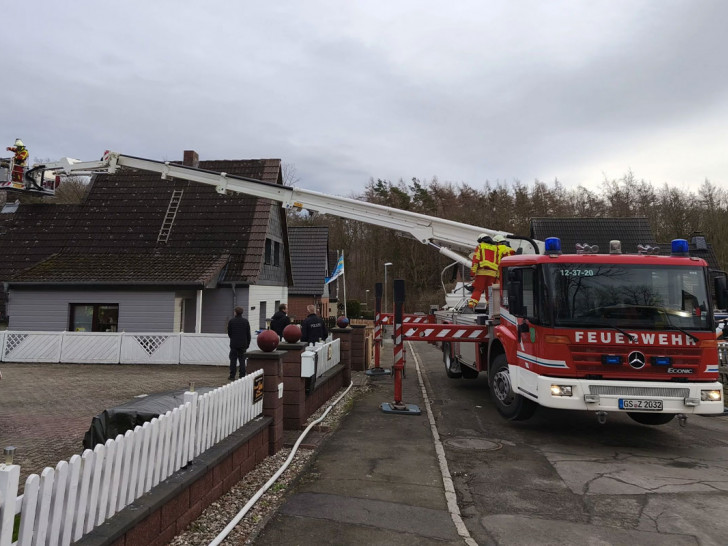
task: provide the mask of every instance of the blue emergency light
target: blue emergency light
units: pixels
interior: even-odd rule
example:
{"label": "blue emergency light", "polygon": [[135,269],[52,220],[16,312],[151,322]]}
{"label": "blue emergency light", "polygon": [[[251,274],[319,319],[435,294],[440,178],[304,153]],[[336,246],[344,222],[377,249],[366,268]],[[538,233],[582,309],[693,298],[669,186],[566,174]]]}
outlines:
{"label": "blue emergency light", "polygon": [[671,243],[671,254],[674,256],[685,256],[689,255],[689,246],[687,240],[683,239],[674,239]]}
{"label": "blue emergency light", "polygon": [[665,356],[655,356],[657,357],[652,357],[652,363],[653,365],[662,366],[669,366],[671,363],[671,357]]}
{"label": "blue emergency light", "polygon": [[622,357],[619,355],[602,355],[602,362],[603,364],[614,365],[618,365],[622,363]]}
{"label": "blue emergency light", "polygon": [[559,238],[555,237],[550,237],[545,239],[545,253],[561,253],[561,242]]}

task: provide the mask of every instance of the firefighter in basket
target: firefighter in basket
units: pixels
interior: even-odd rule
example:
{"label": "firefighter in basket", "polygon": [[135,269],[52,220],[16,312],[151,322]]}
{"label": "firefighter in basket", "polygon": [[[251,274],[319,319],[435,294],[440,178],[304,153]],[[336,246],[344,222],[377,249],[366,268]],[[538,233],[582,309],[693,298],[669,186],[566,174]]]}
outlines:
{"label": "firefighter in basket", "polygon": [[15,154],[13,160],[12,181],[23,184],[23,176],[24,170],[29,154],[21,139],[16,139],[14,146],[7,147],[7,150],[12,152]]}
{"label": "firefighter in basket", "polygon": [[498,280],[500,260],[505,256],[515,254],[514,250],[510,248],[502,235],[498,234],[491,238],[491,237],[484,233],[478,237],[478,245],[475,250],[472,261],[471,272],[471,276],[473,279],[473,291],[471,296],[468,301],[468,308],[474,309],[483,294],[486,305],[487,301],[488,288]]}

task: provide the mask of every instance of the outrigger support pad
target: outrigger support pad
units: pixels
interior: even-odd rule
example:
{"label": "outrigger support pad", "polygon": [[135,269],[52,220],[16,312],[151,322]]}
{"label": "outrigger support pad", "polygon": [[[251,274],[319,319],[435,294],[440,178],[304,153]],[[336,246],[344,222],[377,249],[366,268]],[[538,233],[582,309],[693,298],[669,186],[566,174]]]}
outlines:
{"label": "outrigger support pad", "polygon": [[395,414],[400,415],[421,415],[421,411],[419,406],[412,404],[408,404],[391,402],[386,402],[381,404],[381,410],[385,413]]}
{"label": "outrigger support pad", "polygon": [[391,369],[379,368],[375,367],[375,368],[366,369],[365,374],[373,378],[377,378],[382,377],[387,375],[391,375]]}

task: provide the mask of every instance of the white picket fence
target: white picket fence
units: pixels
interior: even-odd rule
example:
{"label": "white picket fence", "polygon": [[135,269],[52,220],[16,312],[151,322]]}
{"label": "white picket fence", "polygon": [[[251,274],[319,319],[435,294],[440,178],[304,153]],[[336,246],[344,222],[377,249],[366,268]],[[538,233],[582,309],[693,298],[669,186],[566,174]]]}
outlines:
{"label": "white picket fence", "polygon": [[308,346],[301,356],[301,377],[320,377],[333,367],[340,363],[340,339],[334,339],[333,341],[325,342],[319,342]]}
{"label": "white picket fence", "polygon": [[[125,333],[56,332],[17,331],[0,331],[0,361],[13,362],[124,364],[174,364],[229,365],[229,339],[226,334],[154,333]],[[258,350],[254,336],[249,350]]]}
{"label": "white picket fence", "polygon": [[[259,370],[241,379],[199,396],[196,392],[185,393],[183,405],[114,439],[57,464],[55,468],[46,467],[40,475],[34,474],[27,478],[23,495],[18,496],[20,466],[0,464],[0,546],[70,545],[190,462],[197,456],[261,414],[263,407],[262,397],[256,402],[254,398],[255,379],[262,380],[263,371]],[[13,526],[16,514],[21,514],[18,541],[12,542]]]}

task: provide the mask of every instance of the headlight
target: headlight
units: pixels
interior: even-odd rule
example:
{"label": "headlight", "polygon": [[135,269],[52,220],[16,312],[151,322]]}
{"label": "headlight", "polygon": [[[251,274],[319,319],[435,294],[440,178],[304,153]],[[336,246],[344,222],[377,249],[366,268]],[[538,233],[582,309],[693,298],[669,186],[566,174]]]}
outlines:
{"label": "headlight", "polygon": [[568,397],[572,396],[572,386],[558,385],[551,385],[551,394],[554,396],[564,396]]}
{"label": "headlight", "polygon": [[708,401],[713,402],[722,400],[722,390],[701,390],[701,401]]}

